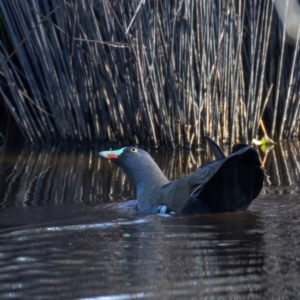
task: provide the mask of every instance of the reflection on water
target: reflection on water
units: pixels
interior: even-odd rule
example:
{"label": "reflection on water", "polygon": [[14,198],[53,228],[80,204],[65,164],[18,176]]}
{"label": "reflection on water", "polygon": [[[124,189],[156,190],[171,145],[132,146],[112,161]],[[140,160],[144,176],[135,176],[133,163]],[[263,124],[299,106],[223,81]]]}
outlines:
{"label": "reflection on water", "polygon": [[[135,197],[134,186],[117,166],[97,155],[99,148],[90,149],[78,148],[25,148],[19,153],[0,152],[0,194],[2,198],[1,207],[13,207],[41,205],[48,203],[84,203],[88,205],[97,205],[103,203],[124,201]],[[266,154],[259,151],[266,170],[266,176],[264,193],[278,194],[299,192],[300,162],[298,158],[299,143],[294,144],[278,145]],[[167,152],[152,151],[151,154],[169,179],[173,180],[193,171],[204,162],[214,158],[202,151],[192,153],[181,150]]]}
{"label": "reflection on water", "polygon": [[277,144],[275,148],[268,152],[266,160],[264,166],[266,170],[267,175],[265,183],[265,187],[269,188],[264,190],[267,193],[277,194],[299,193],[300,179],[300,163],[299,156],[300,142],[294,142],[292,143],[283,145]]}
{"label": "reflection on water", "polygon": [[[209,215],[177,216],[142,216],[137,213],[134,201],[123,201],[134,198],[134,187],[116,166],[96,155],[102,149],[24,149],[16,154],[6,150],[0,151],[0,298],[27,299],[208,299],[222,298],[251,299],[296,299],[300,292],[300,230],[299,169],[298,154],[299,144],[278,145],[266,155],[260,153],[267,172],[265,186],[259,198],[253,202],[249,210],[244,212]],[[200,164],[212,158],[203,152],[196,152],[192,155],[185,151],[169,152],[152,151],[152,155],[170,179],[174,179],[192,171]]]}
{"label": "reflection on water", "polygon": [[[1,202],[1,206],[18,206],[39,205],[51,202],[58,204],[68,202],[84,203],[89,205],[93,205],[102,203],[123,201],[129,199],[133,199],[135,195],[134,186],[118,167],[97,155],[99,149],[73,149],[71,148],[63,149],[58,148],[31,149],[24,149],[19,156],[5,154],[0,152],[1,173],[0,182],[0,194],[5,196]],[[196,153],[192,155],[188,152],[181,151],[173,152],[159,152],[157,151],[152,153],[153,156],[170,179],[182,176],[195,170],[206,158],[203,152]]]}

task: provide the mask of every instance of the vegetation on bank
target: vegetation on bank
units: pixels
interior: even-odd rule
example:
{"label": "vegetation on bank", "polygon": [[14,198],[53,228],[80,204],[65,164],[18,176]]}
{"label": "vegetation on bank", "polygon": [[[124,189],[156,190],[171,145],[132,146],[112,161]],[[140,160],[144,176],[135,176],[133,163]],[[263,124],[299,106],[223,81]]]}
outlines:
{"label": "vegetation on bank", "polygon": [[[299,53],[298,35],[292,34],[288,14],[297,13],[297,9],[286,9],[278,6],[279,0],[275,0],[279,14],[277,14],[272,0],[234,1],[174,0],[95,1],[29,0],[25,1],[3,0],[0,4],[0,26],[1,30],[0,55],[1,96],[7,109],[18,125],[24,137],[31,143],[39,143],[56,140],[82,142],[98,140],[128,143],[150,143],[155,145],[182,146],[199,145],[203,135],[207,134],[217,140],[235,141],[240,140],[248,142],[259,135],[261,120],[265,125],[269,134],[274,140],[299,137]],[[290,4],[297,5],[297,0],[290,0]],[[297,31],[300,22],[296,22]]]}

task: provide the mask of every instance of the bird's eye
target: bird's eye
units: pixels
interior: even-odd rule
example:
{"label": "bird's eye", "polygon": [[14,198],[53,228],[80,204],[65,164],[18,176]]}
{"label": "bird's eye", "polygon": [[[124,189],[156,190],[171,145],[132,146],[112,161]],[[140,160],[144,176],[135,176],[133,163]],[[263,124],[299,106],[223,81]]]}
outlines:
{"label": "bird's eye", "polygon": [[137,149],[135,148],[131,148],[130,151],[133,152],[137,152]]}

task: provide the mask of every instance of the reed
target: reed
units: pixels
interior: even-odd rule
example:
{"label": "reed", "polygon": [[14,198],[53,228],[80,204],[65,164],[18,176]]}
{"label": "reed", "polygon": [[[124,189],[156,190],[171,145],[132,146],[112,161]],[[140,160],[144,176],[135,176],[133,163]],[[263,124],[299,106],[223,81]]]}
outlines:
{"label": "reed", "polygon": [[32,143],[45,143],[49,141],[79,142],[104,141],[117,141],[121,143],[146,143],[171,147],[199,145],[204,133],[219,141],[250,141],[259,134],[259,123],[262,117],[273,139],[299,137],[299,67],[297,63],[299,51],[298,35],[294,47],[285,43],[285,19],[280,20],[274,10],[273,0],[199,1],[135,0],[88,1],[34,0],[22,1],[4,0],[0,2],[1,23],[0,62],[1,82],[0,91],[3,100],[26,140]]}
{"label": "reed", "polygon": [[0,151],[3,149],[6,143],[6,139],[4,135],[0,132]]}

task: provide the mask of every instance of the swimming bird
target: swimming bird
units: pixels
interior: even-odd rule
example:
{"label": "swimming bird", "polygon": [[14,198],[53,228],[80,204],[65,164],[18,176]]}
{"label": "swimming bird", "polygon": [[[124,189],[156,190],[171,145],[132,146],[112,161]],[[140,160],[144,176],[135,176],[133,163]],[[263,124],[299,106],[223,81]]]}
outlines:
{"label": "swimming bird", "polygon": [[205,137],[216,159],[216,160],[205,163],[193,172],[179,179],[170,182],[149,154],[148,152],[136,147],[125,147],[118,150],[110,151],[103,151],[98,154],[108,159],[117,164],[134,183],[136,187],[137,197],[137,206],[139,211],[146,214],[157,213],[183,214],[202,213],[217,213],[244,210],[248,208],[251,203],[259,194],[263,186],[264,174],[261,168],[261,163],[258,154],[250,145],[240,144],[233,146],[232,153],[226,157],[218,145],[211,138]]}

